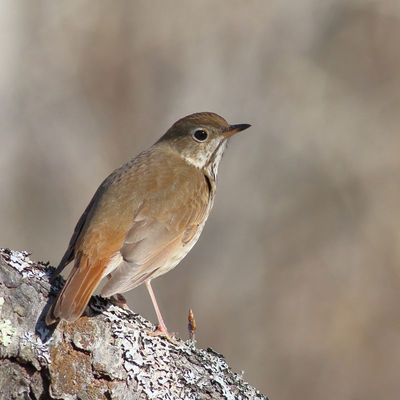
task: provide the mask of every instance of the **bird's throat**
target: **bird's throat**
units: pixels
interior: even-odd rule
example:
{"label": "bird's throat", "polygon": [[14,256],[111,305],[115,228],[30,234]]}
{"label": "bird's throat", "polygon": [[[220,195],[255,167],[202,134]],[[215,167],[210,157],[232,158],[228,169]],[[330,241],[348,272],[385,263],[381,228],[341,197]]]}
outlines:
{"label": "bird's throat", "polygon": [[218,172],[219,165],[222,158],[227,145],[227,140],[225,140],[220,143],[211,156],[210,159],[205,168],[209,175],[215,179],[213,180],[216,180]]}

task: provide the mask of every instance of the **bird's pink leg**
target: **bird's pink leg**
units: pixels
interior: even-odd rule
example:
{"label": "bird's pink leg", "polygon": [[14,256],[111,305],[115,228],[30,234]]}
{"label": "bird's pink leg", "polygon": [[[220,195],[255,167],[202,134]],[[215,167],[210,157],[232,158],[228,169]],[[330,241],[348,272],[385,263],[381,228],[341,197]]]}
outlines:
{"label": "bird's pink leg", "polygon": [[146,284],[147,289],[149,293],[156,313],[158,319],[159,325],[157,326],[157,330],[152,334],[167,336],[165,337],[170,338],[170,335],[165,324],[159,308],[157,302],[155,295],[151,286],[150,280],[149,280],[145,282]]}

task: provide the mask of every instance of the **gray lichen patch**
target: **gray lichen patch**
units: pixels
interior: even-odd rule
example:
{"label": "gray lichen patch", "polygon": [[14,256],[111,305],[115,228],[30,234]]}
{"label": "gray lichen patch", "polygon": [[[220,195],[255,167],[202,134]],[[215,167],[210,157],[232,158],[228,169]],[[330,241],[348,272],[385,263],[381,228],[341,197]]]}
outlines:
{"label": "gray lichen patch", "polygon": [[4,346],[5,347],[9,346],[12,342],[12,339],[16,332],[16,330],[12,325],[11,321],[7,319],[3,319],[1,320],[0,321],[0,344]]}
{"label": "gray lichen patch", "polygon": [[0,357],[18,357],[22,361],[31,365],[37,370],[48,365],[50,358],[48,343],[43,342],[40,336],[35,331],[36,323],[44,305],[45,292],[43,288],[44,282],[49,286],[46,268],[43,264],[33,263],[28,257],[28,253],[0,249],[0,297],[5,300],[0,310],[0,331],[8,333],[7,340],[0,345]]}
{"label": "gray lichen patch", "polygon": [[112,325],[112,331],[116,339],[116,345],[124,350],[123,355],[124,361],[123,365],[128,375],[128,385],[134,387],[145,395],[145,398],[176,399],[180,398],[191,399],[199,399],[199,393],[207,394],[204,398],[249,399],[266,398],[244,381],[239,375],[232,372],[223,357],[211,351],[197,349],[191,341],[186,342],[179,340],[174,344],[161,337],[155,337],[149,334],[153,326],[139,316],[112,305],[105,309],[105,304],[98,299],[94,299],[92,307],[102,312],[102,318],[106,318]]}

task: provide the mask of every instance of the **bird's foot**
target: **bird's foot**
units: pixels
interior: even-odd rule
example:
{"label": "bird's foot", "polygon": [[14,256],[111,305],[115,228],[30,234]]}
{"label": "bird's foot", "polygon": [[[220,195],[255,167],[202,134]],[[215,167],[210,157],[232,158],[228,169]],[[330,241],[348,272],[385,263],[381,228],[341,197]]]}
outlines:
{"label": "bird's foot", "polygon": [[130,310],[130,309],[127,302],[125,298],[122,294],[118,293],[110,297],[111,302],[116,306],[117,306],[126,310]]}
{"label": "bird's foot", "polygon": [[165,325],[164,326],[160,325],[157,325],[156,330],[152,331],[149,332],[149,335],[154,337],[159,336],[164,337],[169,341],[174,344],[177,344],[176,335],[175,333],[169,333]]}

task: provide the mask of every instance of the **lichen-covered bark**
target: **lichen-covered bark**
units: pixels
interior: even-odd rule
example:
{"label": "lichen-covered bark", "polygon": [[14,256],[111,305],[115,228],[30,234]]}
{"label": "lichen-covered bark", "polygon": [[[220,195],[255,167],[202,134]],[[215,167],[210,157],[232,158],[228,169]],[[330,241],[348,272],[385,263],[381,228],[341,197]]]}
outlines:
{"label": "lichen-covered bark", "polygon": [[117,307],[99,297],[93,297],[89,307],[89,316],[84,316],[74,324],[60,323],[54,331],[44,325],[43,317],[48,306],[61,285],[61,277],[51,286],[48,279],[53,268],[43,263],[36,263],[30,260],[27,253],[0,249],[0,399],[222,399],[265,399],[266,397],[249,385],[237,374],[231,371],[222,356],[211,350],[196,349],[194,342],[178,340],[173,344],[164,338],[148,335],[154,327],[139,315]]}

